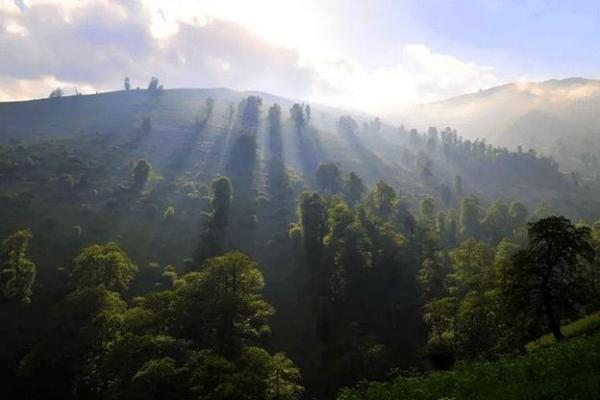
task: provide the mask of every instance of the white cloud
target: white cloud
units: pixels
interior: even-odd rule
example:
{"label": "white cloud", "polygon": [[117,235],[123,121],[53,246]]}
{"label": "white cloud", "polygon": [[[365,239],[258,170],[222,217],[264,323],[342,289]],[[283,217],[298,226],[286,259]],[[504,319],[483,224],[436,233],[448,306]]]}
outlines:
{"label": "white cloud", "polygon": [[134,86],[143,86],[152,75],[158,76],[166,87],[205,87],[224,86],[242,90],[253,89],[382,114],[390,113],[408,103],[435,100],[497,84],[499,80],[492,68],[471,63],[434,51],[421,43],[402,46],[388,65],[368,68],[346,56],[342,61],[327,45],[322,45],[316,25],[327,26],[326,12],[309,14],[307,9],[315,6],[301,1],[260,0],[256,2],[225,0],[148,0],[28,0],[19,8],[14,1],[0,0],[0,52],[4,55],[0,61],[0,95],[5,99],[21,99],[46,96],[54,84],[87,91],[119,89],[124,75],[130,76]]}
{"label": "white cloud", "polygon": [[320,80],[315,87],[314,97],[320,101],[343,106],[351,106],[384,114],[393,113],[396,109],[415,102],[424,102],[440,100],[455,95],[495,85],[500,82],[493,68],[462,61],[452,56],[436,53],[423,44],[411,44],[403,47],[398,58],[398,62],[392,65],[379,67],[368,70],[355,63],[338,61],[326,63],[317,63],[316,70]]}

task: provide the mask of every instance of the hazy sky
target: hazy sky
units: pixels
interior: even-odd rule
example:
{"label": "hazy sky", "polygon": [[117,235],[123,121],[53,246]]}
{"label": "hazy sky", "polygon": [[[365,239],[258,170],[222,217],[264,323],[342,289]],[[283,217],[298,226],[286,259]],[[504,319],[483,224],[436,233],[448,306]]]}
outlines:
{"label": "hazy sky", "polygon": [[572,76],[598,77],[600,73],[600,6],[597,1],[421,0],[214,0],[0,0],[0,100],[24,99],[47,96],[51,89],[60,86],[69,94],[77,87],[82,93],[120,89],[124,75],[130,76],[134,86],[145,86],[152,75],[158,76],[165,87],[225,87],[262,90],[286,96],[385,113],[405,103],[433,101],[514,80],[539,80]]}

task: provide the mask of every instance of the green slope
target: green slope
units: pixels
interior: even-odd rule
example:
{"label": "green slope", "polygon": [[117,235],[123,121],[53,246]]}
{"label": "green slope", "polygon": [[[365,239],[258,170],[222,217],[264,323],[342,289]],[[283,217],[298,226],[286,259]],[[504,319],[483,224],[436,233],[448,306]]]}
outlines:
{"label": "green slope", "polygon": [[578,338],[553,346],[544,348],[524,356],[504,359],[496,362],[480,362],[468,363],[448,372],[438,372],[422,377],[403,377],[387,383],[364,383],[356,388],[343,390],[337,399],[341,400],[438,400],[442,399],[467,400],[591,400],[600,398],[600,334],[587,338]]}

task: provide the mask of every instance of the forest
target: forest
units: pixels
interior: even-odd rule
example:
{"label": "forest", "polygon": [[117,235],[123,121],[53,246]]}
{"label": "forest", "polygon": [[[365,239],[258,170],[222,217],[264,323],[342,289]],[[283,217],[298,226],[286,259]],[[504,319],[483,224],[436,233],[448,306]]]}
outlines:
{"label": "forest", "polygon": [[201,399],[205,400],[380,399],[600,399],[600,177],[590,163],[585,176],[530,148],[506,149],[479,139],[467,139],[451,127],[422,130],[389,124],[381,119],[259,93],[212,89],[165,89],[155,77],[146,88],[133,89],[126,77],[123,91],[71,96],[54,90],[48,99],[0,104],[0,341],[0,373],[4,376],[3,399]]}

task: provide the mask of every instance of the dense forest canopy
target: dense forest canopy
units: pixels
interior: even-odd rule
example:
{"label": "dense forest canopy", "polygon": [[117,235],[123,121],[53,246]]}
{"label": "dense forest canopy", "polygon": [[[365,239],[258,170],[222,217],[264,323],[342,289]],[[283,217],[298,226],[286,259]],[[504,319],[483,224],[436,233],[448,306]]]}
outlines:
{"label": "dense forest canopy", "polygon": [[[472,361],[501,362],[527,353],[527,345],[549,333],[560,345],[567,339],[560,327],[600,309],[600,187],[595,176],[566,170],[554,159],[531,149],[498,147],[484,139],[468,140],[452,127],[417,130],[373,118],[257,93],[242,93],[222,89],[166,90],[154,76],[146,89],[132,90],[129,77],[125,77],[122,92],[69,96],[54,90],[47,100],[0,104],[0,235],[0,320],[0,366],[8,398],[189,399],[270,399],[335,398],[341,389],[365,380],[385,380],[467,365]],[[378,390],[408,392],[410,380],[366,390],[363,396],[379,396]],[[521,363],[559,360],[564,355],[559,350],[538,353]],[[573,351],[598,351],[597,340],[572,344]],[[429,389],[448,376],[431,374]],[[346,388],[341,399],[363,398]],[[581,360],[596,369],[593,356]]]}

